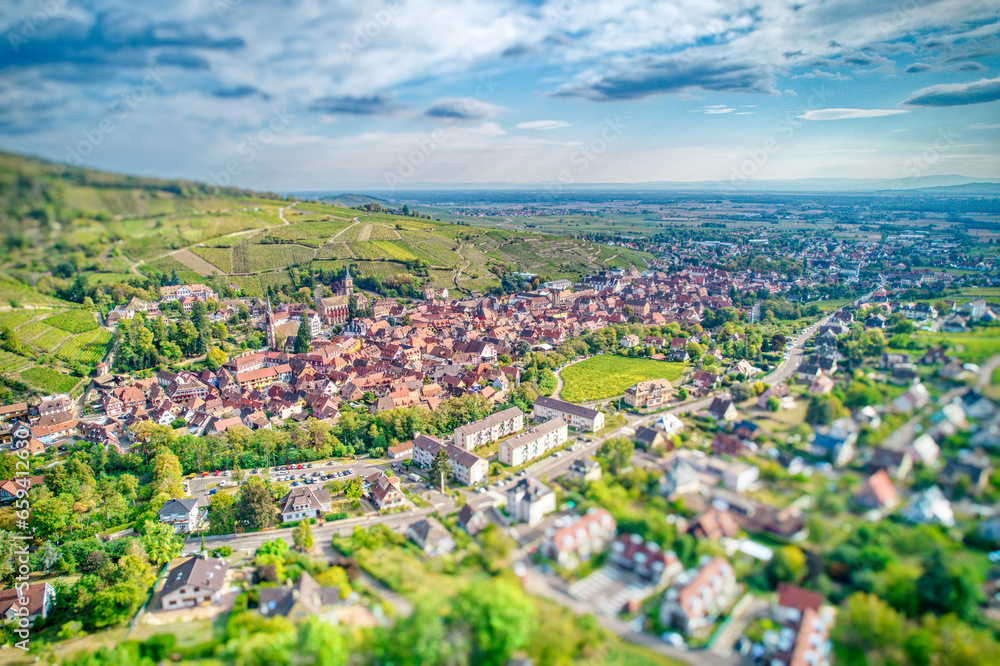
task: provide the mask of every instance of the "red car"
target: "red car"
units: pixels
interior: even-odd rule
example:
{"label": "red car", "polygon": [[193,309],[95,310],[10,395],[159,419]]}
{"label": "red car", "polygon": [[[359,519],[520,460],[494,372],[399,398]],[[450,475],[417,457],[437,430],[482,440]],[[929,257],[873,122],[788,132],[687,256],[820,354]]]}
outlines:
{"label": "red car", "polygon": [[297,467],[297,469],[303,469],[303,465],[299,464]]}
{"label": "red car", "polygon": [[202,477],[207,477],[209,473],[207,472],[202,472]]}
{"label": "red car", "polygon": [[215,471],[213,474],[213,476],[217,476],[216,477],[220,475],[220,473],[219,471]]}

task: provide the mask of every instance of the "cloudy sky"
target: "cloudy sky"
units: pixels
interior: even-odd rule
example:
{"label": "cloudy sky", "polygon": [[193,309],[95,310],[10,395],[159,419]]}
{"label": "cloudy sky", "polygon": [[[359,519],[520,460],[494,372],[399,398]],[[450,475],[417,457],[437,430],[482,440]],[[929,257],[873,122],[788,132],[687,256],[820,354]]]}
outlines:
{"label": "cloudy sky", "polygon": [[0,148],[59,161],[136,174],[186,178],[285,191],[406,188],[430,183],[625,182],[853,177],[890,178],[950,174],[1000,179],[1000,17],[997,0],[761,0],[755,3],[712,0],[356,0],[336,2],[321,0],[7,0],[0,9]]}

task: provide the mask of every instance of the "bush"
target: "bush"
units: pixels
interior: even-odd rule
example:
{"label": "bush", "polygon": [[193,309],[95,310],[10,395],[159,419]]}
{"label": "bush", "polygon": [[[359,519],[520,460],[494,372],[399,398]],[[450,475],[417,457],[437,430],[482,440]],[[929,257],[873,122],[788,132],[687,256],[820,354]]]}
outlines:
{"label": "bush", "polygon": [[217,558],[230,556],[233,552],[231,547],[227,546],[222,546],[211,550],[210,553],[211,556]]}
{"label": "bush", "polygon": [[349,516],[348,512],[344,511],[339,512],[331,513],[325,516],[325,520],[329,521],[333,521],[345,519]]}

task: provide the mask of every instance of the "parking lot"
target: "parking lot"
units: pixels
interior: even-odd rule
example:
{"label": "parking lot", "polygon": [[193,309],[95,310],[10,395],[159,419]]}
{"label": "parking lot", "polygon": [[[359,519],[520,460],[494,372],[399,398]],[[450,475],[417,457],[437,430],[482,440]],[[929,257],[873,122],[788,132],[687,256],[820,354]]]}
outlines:
{"label": "parking lot", "polygon": [[[358,461],[350,463],[306,463],[245,470],[245,477],[266,475],[273,483],[286,482],[293,486],[314,484],[318,487],[329,480],[346,480],[356,477],[364,478],[373,473],[383,469],[384,465],[377,465],[367,461]],[[210,497],[219,488],[234,487],[235,483],[229,470],[222,470],[198,475],[185,481],[187,494],[199,499],[199,504],[205,506],[209,505]]]}

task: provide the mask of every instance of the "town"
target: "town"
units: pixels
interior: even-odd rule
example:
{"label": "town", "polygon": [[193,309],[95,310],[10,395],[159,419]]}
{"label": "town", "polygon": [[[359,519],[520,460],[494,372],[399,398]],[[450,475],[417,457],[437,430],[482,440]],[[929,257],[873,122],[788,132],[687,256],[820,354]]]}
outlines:
{"label": "town", "polygon": [[[885,233],[879,241],[832,241],[786,234],[760,243],[737,231],[715,240],[633,244],[657,257],[646,267],[611,268],[572,281],[510,271],[494,293],[457,293],[428,286],[419,298],[390,298],[356,287],[350,268],[297,292],[244,298],[203,283],[163,285],[157,301],[126,294],[97,315],[114,340],[79,394],[47,394],[0,406],[5,479],[0,488],[10,522],[29,501],[36,575],[0,594],[0,612],[24,618],[56,645],[125,625],[145,649],[191,649],[174,626],[201,626],[246,612],[304,622],[302,632],[322,632],[317,621],[375,631],[393,626],[383,603],[419,627],[429,609],[416,599],[451,573],[477,581],[476,568],[505,569],[521,589],[575,617],[595,617],[597,631],[679,662],[817,664],[896,648],[870,626],[872,615],[940,651],[944,635],[915,623],[930,616],[972,636],[968,648],[999,654],[990,633],[1000,595],[1000,521],[998,488],[1000,328],[994,257],[961,259],[953,246],[919,234]],[[912,268],[914,254],[942,267]],[[14,530],[4,533],[2,546],[15,553]]]}

